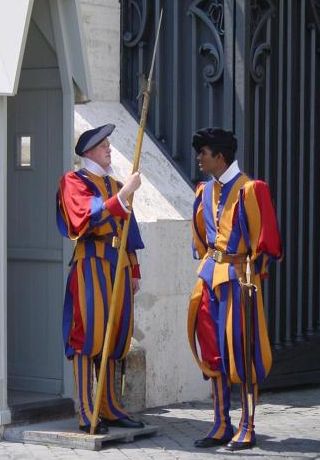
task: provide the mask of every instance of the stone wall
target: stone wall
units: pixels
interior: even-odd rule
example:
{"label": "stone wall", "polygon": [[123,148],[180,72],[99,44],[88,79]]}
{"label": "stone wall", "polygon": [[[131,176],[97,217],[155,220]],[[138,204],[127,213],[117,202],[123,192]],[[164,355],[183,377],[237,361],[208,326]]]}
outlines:
{"label": "stone wall", "polygon": [[119,101],[120,61],[120,2],[117,0],[81,0],[81,10],[83,21],[83,26],[86,42],[90,72],[93,89],[93,100],[98,101]]}

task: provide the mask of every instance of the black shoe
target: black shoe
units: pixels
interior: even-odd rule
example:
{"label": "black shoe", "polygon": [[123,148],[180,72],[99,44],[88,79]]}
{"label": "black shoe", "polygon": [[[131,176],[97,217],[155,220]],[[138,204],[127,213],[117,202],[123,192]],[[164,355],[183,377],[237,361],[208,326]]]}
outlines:
{"label": "black shoe", "polygon": [[256,441],[242,442],[232,441],[232,440],[227,444],[226,449],[226,450],[231,451],[237,451],[246,449],[250,449],[254,447],[256,445]]}
{"label": "black shoe", "polygon": [[[99,421],[95,429],[94,434],[103,435],[107,434],[109,430],[107,425],[104,420],[100,420],[102,421]],[[90,434],[91,426],[89,425],[79,425],[79,430],[83,431]]]}
{"label": "black shoe", "polygon": [[211,447],[220,446],[228,443],[230,441],[229,440],[210,438],[205,438],[207,437],[194,441],[194,446],[198,448],[207,448]]}
{"label": "black shoe", "polygon": [[109,426],[113,427],[130,428],[142,428],[146,425],[144,423],[140,421],[136,421],[129,417],[125,417],[125,418],[113,420],[109,420],[104,418],[101,420]]}

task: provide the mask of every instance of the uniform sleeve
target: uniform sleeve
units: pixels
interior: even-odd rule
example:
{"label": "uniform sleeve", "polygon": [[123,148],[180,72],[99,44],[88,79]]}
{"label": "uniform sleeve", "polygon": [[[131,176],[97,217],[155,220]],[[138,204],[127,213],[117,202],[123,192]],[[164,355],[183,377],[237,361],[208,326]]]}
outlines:
{"label": "uniform sleeve", "polygon": [[202,203],[203,190],[205,185],[204,181],[197,186],[196,191],[196,195],[193,208],[192,234],[192,241],[193,257],[196,259],[202,259],[207,251],[206,233],[203,212],[203,201]]}
{"label": "uniform sleeve", "polygon": [[57,221],[60,232],[71,239],[75,240],[79,238],[103,224],[110,215],[126,218],[127,215],[120,204],[116,195],[111,197],[105,201],[101,196],[95,196],[93,192],[82,179],[78,177],[75,173],[71,172],[62,177],[57,197]]}
{"label": "uniform sleeve", "polygon": [[130,262],[132,273],[132,278],[136,278],[140,279],[141,278],[140,267],[136,253],[136,251],[133,252],[128,254],[128,257]]}
{"label": "uniform sleeve", "polygon": [[[268,184],[260,180],[256,180],[245,183],[244,190],[244,200],[245,216],[247,231],[247,239],[249,240],[252,253],[252,259],[254,260],[263,255],[273,259],[280,259],[282,256],[282,250],[281,239],[275,209],[272,200],[270,190]],[[245,231],[244,230],[243,235],[246,241]]]}

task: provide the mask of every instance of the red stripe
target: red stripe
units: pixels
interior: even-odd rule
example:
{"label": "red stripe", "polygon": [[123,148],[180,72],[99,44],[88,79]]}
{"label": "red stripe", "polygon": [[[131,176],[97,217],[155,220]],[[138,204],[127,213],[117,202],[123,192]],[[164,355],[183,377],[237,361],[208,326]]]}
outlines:
{"label": "red stripe", "polygon": [[108,211],[114,216],[120,217],[127,220],[128,214],[122,207],[120,203],[117,195],[113,195],[113,196],[105,201],[105,206]]}
{"label": "red stripe", "polygon": [[73,325],[70,336],[70,344],[75,350],[80,351],[82,350],[84,342],[84,329],[81,314],[79,298],[78,280],[77,273],[77,269],[75,264],[71,278],[70,287],[73,299]]}
{"label": "red stripe", "polygon": [[213,370],[221,370],[221,358],[216,328],[212,320],[210,312],[210,301],[208,287],[204,286],[197,316],[197,323],[196,330],[201,352],[202,360]]}
{"label": "red stripe", "polygon": [[257,249],[257,253],[262,252],[277,258],[281,257],[282,253],[281,241],[278,226],[277,220],[269,189],[268,185],[262,181],[256,180],[254,184],[255,192],[261,215],[261,230]]}
{"label": "red stripe", "polygon": [[141,278],[140,268],[139,264],[136,264],[132,266],[132,278],[142,279]]}

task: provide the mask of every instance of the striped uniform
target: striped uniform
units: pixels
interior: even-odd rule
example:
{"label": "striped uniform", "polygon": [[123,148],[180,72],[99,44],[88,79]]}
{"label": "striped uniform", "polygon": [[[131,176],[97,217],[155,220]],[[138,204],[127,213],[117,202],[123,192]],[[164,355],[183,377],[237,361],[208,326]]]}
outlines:
{"label": "striped uniform", "polygon": [[[253,340],[252,363],[252,381],[255,386],[268,375],[272,362],[272,357],[265,320],[261,288],[261,279],[267,275],[268,265],[270,261],[281,257],[282,251],[276,218],[268,186],[265,182],[251,180],[239,171],[224,185],[215,180],[200,184],[197,188],[193,214],[193,248],[195,257],[201,259],[198,271],[198,278],[190,300],[188,322],[188,333],[190,345],[195,358],[205,378],[221,379],[227,377],[230,383],[245,383],[245,327],[244,309],[238,277],[245,272],[245,264],[218,263],[208,253],[208,248],[213,248],[228,254],[251,254],[252,281],[257,287],[254,299],[252,330]],[[254,433],[252,426],[243,430],[245,419],[244,413],[241,427],[237,437],[242,441],[248,439],[248,431]],[[216,400],[225,401],[225,388],[219,392],[217,386],[214,395]],[[209,437],[222,437],[214,431]],[[201,356],[198,352],[197,340],[200,346]],[[246,407],[243,401],[244,412]]]}
{"label": "striped uniform", "polygon": [[[73,359],[75,379],[80,403],[80,425],[89,425],[93,411],[92,396],[93,367],[97,375],[100,370],[100,360],[108,318],[108,310],[110,305],[118,255],[118,249],[111,246],[112,236],[121,237],[123,222],[127,215],[119,203],[116,194],[122,185],[110,176],[100,177],[85,170],[70,172],[62,177],[57,197],[57,222],[60,233],[76,242],[72,259],[70,263],[71,267],[67,282],[63,315],[63,334],[66,357]],[[117,401],[114,390],[114,374],[115,360],[123,359],[128,352],[133,330],[133,307],[132,276],[140,277],[136,254],[135,250],[144,248],[134,215],[131,216],[125,261],[116,314],[111,340],[111,351],[107,367],[100,415],[111,420],[125,417],[127,414]]]}

